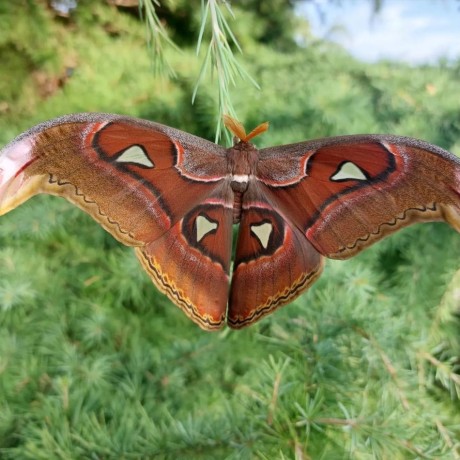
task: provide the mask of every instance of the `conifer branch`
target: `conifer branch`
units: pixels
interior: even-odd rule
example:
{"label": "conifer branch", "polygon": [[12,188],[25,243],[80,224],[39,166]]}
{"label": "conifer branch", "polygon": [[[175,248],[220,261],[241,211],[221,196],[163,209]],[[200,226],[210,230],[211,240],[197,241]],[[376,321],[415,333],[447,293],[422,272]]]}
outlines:
{"label": "conifer branch", "polygon": [[139,0],[139,10],[141,17],[145,17],[146,33],[146,40],[152,55],[155,73],[164,74],[169,77],[175,77],[176,75],[174,70],[170,65],[165,56],[164,44],[165,44],[179,50],[175,43],[171,40],[165,28],[157,14],[155,4],[158,8],[160,4],[158,0]]}
{"label": "conifer branch", "polygon": [[278,399],[281,381],[283,374],[284,370],[290,360],[286,360],[281,366],[276,366],[276,365],[272,357],[270,357],[271,365],[272,363],[273,368],[277,367],[275,375],[275,379],[273,384],[273,388],[272,395],[269,405],[269,409],[267,419],[267,423],[270,427],[273,422],[276,406]]}
{"label": "conifer branch", "polygon": [[397,389],[398,396],[400,400],[403,407],[406,411],[410,409],[410,406],[404,391],[402,388],[402,385],[397,374],[397,370],[392,363],[389,357],[384,351],[375,338],[368,333],[362,329],[358,327],[354,327],[354,330],[363,337],[369,341],[372,345],[378,352],[383,362],[385,367],[393,381]]}
{"label": "conifer branch", "polygon": [[460,454],[457,450],[447,429],[440,420],[439,418],[436,418],[435,422],[438,430],[447,446],[451,451],[453,455],[454,460],[460,460]]}
{"label": "conifer branch", "polygon": [[354,418],[348,419],[349,418],[344,419],[331,417],[326,417],[328,418],[318,418],[314,420],[314,423],[318,424],[331,425],[340,426],[357,427],[359,423],[359,419],[352,419]]}
{"label": "conifer branch", "polygon": [[[243,52],[226,18],[226,13],[235,18],[228,2],[224,0],[201,0],[202,19],[197,44],[197,56],[202,48],[206,31],[209,29],[210,36],[192,96],[192,103],[195,101],[199,88],[203,83],[204,79],[209,72],[217,78],[218,113],[215,142],[219,140],[224,128],[222,118],[224,114],[237,118],[235,109],[231,98],[230,87],[235,86],[238,78],[250,81],[255,87],[260,88],[256,82],[237,59],[232,48],[233,46],[241,53]],[[164,44],[168,45],[178,49],[174,42],[170,38],[156,11],[156,7],[160,6],[159,0],[139,0],[139,11],[145,18],[147,38],[147,42],[152,51],[155,72],[166,74],[170,77],[174,77],[175,73],[165,57]]]}
{"label": "conifer branch", "polygon": [[[439,360],[429,353],[424,350],[421,354],[422,358],[427,361],[431,364],[436,368],[436,377],[445,388],[451,388],[451,392],[454,389],[458,399],[460,397],[460,375],[452,371],[451,367],[446,363]],[[451,387],[453,384],[453,388]]]}
{"label": "conifer branch", "polygon": [[401,446],[410,452],[416,454],[419,458],[426,459],[430,459],[433,457],[425,455],[420,449],[418,449],[411,441],[405,440],[403,440],[399,442]]}
{"label": "conifer branch", "polygon": [[[217,75],[218,107],[219,114],[217,122],[216,135],[216,143],[219,139],[223,129],[223,115],[228,115],[237,118],[230,94],[230,87],[236,84],[236,78],[248,79],[254,86],[258,87],[258,85],[236,58],[231,47],[232,42],[239,52],[242,52],[237,40],[228,23],[223,10],[219,4],[218,0],[202,0],[202,21],[197,46],[197,54],[199,54],[203,41],[203,37],[209,21],[211,37],[202,64],[192,98],[193,102],[207,72],[211,68],[211,74]],[[228,3],[223,1],[227,11],[233,18],[233,14]]]}

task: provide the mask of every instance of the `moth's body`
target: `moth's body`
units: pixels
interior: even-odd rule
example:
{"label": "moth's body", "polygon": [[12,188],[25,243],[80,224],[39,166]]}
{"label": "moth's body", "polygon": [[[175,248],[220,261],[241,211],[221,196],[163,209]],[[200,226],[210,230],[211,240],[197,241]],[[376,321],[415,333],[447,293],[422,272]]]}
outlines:
{"label": "moth's body", "polygon": [[230,184],[232,190],[234,194],[233,205],[233,223],[236,224],[241,221],[243,195],[247,191],[249,182],[255,180],[256,169],[258,158],[258,149],[253,145],[247,142],[241,141],[235,143],[233,147],[227,149],[226,154]]}
{"label": "moth's body", "polygon": [[[368,135],[330,138],[258,150],[249,139],[267,128],[262,125],[247,136],[238,124],[229,127],[241,139],[228,149],[173,128],[143,120],[107,114],[80,114],[63,117],[41,124],[20,136],[0,152],[0,214],[6,213],[31,196],[41,192],[63,196],[87,212],[118,240],[134,248],[141,263],[157,286],[193,320],[205,329],[218,329],[226,320],[234,329],[246,326],[292,300],[311,285],[321,273],[324,257],[347,258],[396,230],[417,221],[444,220],[460,231],[460,162],[456,157],[437,147],[418,140],[388,135]],[[230,271],[232,249],[233,223],[239,224],[232,277]]]}

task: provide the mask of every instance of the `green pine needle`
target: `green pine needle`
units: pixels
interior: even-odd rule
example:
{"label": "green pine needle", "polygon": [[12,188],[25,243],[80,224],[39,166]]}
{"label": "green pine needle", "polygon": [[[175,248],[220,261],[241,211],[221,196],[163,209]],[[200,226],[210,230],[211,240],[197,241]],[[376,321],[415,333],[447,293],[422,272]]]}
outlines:
{"label": "green pine needle", "polygon": [[170,78],[176,78],[176,72],[170,64],[165,55],[164,45],[166,45],[178,51],[179,49],[176,44],[172,41],[167,32],[165,27],[156,13],[155,4],[158,8],[160,4],[158,0],[139,0],[139,10],[141,17],[144,17],[146,29],[146,40],[153,58],[154,68],[155,73],[163,74]]}

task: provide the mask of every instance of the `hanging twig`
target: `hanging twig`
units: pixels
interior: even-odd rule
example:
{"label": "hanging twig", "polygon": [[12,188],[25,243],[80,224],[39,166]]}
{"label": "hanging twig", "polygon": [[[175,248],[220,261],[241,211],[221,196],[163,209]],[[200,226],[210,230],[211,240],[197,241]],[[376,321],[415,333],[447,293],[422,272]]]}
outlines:
{"label": "hanging twig", "polygon": [[[232,42],[241,53],[241,49],[226,19],[223,11],[217,0],[207,0],[206,3],[202,0],[202,21],[197,46],[197,55],[201,48],[204,34],[209,18],[211,29],[211,36],[192,97],[192,103],[207,72],[211,67],[211,73],[217,75],[218,105],[219,116],[217,121],[216,138],[216,143],[219,139],[223,128],[222,116],[226,114],[236,118],[236,113],[230,95],[230,86],[236,84],[236,77],[250,80],[253,85],[258,86],[255,81],[238,61],[233,53],[230,43]],[[227,2],[222,2],[228,12],[234,17]]]}

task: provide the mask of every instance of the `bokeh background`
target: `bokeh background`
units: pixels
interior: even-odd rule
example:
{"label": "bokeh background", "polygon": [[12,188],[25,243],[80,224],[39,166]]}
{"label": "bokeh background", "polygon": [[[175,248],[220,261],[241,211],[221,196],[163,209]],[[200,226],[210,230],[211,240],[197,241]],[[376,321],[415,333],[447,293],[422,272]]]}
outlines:
{"label": "bokeh background", "polygon": [[[329,261],[321,279],[299,299],[246,330],[205,333],[192,323],[152,285],[130,249],[121,246],[89,217],[62,199],[41,195],[0,219],[0,457],[14,459],[221,459],[427,459],[460,459],[460,236],[442,222],[406,228],[349,261]],[[248,129],[268,119],[271,130],[256,140],[261,147],[327,136],[360,133],[391,133],[422,138],[460,155],[460,77],[459,42],[451,27],[460,23],[459,2],[437,0],[417,2],[244,0],[227,4],[194,0],[164,0],[153,3],[133,0],[62,1],[22,0],[0,3],[0,141],[2,146],[35,123],[66,113],[88,111],[123,113],[157,121],[214,140],[222,111],[232,109]],[[230,56],[260,87],[235,73],[235,85],[224,85],[210,62],[200,75],[211,34],[211,16],[204,17],[202,7],[211,4],[221,12],[244,53],[229,39]],[[152,32],[152,24],[161,25],[177,48]],[[407,30],[415,30],[416,39],[411,45]],[[196,50],[201,29],[204,35],[198,56]],[[436,52],[421,54],[436,42]],[[378,54],[379,43],[392,46]]]}

